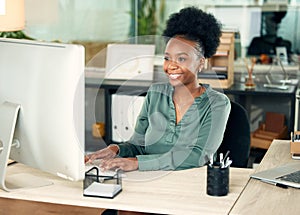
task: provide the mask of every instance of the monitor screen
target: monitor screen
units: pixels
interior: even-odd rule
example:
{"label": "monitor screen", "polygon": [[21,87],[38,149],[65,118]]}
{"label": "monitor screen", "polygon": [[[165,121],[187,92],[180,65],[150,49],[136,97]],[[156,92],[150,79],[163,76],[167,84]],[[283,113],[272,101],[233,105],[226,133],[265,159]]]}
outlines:
{"label": "monitor screen", "polygon": [[[24,164],[59,176],[71,180],[76,181],[84,179],[84,59],[84,49],[81,45],[41,42],[26,40],[8,39],[2,38],[0,41],[0,113],[3,117],[1,118],[0,125],[2,132],[0,130],[0,149],[2,146],[2,151],[0,154],[1,161],[6,159],[4,151],[8,141],[4,141],[7,134],[6,126],[12,123],[14,117],[9,117],[9,112],[6,113],[5,105],[10,104],[20,105],[17,113],[15,127],[12,132],[13,136],[11,142],[20,144],[14,145],[9,149],[11,159]],[[0,177],[5,177],[5,165],[0,165]]]}

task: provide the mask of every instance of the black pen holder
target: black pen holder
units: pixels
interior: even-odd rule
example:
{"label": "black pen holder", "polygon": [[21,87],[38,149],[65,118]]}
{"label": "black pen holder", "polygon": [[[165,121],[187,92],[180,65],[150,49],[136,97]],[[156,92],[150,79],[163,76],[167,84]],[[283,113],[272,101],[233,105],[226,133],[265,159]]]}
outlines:
{"label": "black pen holder", "polygon": [[84,189],[85,189],[91,185],[94,182],[106,184],[117,184],[121,185],[122,184],[122,180],[121,176],[120,171],[116,171],[115,175],[113,176],[111,176],[99,175],[99,172],[98,167],[92,167],[91,169],[86,172],[85,173],[85,177],[83,181],[83,185]]}
{"label": "black pen holder", "polygon": [[221,167],[218,163],[214,163],[213,165],[207,165],[207,194],[213,196],[225,196],[228,194],[229,190],[229,178],[230,166],[225,167]]}

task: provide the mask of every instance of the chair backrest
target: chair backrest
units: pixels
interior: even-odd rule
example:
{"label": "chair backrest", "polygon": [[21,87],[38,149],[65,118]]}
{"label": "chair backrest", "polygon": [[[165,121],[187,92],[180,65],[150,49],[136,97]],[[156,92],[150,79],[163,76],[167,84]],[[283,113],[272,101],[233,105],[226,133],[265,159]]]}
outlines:
{"label": "chair backrest", "polygon": [[233,162],[231,166],[234,167],[244,167],[244,168],[248,167],[248,162],[250,151],[250,125],[247,113],[245,109],[239,104],[235,102],[231,101],[231,109],[225,131],[224,135],[223,140],[218,150],[218,154],[222,152],[222,153],[226,153],[229,149],[230,153],[229,156]]}

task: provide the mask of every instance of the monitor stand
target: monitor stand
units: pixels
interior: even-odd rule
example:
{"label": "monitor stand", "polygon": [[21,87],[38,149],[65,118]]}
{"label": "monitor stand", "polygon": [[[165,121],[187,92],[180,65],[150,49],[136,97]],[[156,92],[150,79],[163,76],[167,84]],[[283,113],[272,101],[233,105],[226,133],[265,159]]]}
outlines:
{"label": "monitor stand", "polygon": [[8,102],[4,102],[0,107],[0,188],[6,191],[12,191],[16,189],[33,187],[44,186],[48,185],[52,183],[38,177],[29,174],[23,173],[13,174],[6,178],[6,173],[11,147],[20,147],[18,141],[13,141],[14,134],[17,121],[18,115],[20,109],[20,105],[18,104]]}

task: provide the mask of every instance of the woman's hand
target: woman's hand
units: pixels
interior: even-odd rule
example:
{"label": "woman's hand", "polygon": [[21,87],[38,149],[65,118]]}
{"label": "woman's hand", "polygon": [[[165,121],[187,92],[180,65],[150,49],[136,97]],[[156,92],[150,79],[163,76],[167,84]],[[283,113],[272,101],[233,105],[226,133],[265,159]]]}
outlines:
{"label": "woman's hand", "polygon": [[91,154],[85,156],[85,163],[92,163],[94,160],[99,159],[111,159],[117,156],[118,152],[119,152],[119,148],[118,146],[113,144],[103,149],[97,151]]}
{"label": "woman's hand", "polygon": [[138,169],[138,162],[137,158],[112,158],[114,159],[102,160],[100,167],[101,168],[104,170],[115,169],[119,169],[125,171],[133,171]]}

